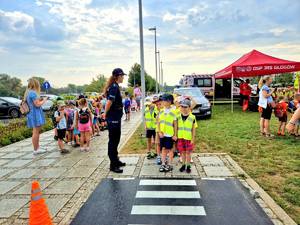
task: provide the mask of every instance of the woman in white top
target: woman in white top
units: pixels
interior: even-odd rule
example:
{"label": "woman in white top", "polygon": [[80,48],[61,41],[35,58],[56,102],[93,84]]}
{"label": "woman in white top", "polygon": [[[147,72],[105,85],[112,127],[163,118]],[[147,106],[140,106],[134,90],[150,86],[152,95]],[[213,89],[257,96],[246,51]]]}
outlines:
{"label": "woman in white top", "polygon": [[271,90],[269,87],[272,82],[272,77],[268,76],[263,79],[260,80],[259,87],[260,85],[259,99],[258,106],[262,107],[262,111],[260,121],[260,129],[261,135],[268,137],[270,137],[275,136],[270,133],[270,121],[274,102],[272,96],[274,90]]}

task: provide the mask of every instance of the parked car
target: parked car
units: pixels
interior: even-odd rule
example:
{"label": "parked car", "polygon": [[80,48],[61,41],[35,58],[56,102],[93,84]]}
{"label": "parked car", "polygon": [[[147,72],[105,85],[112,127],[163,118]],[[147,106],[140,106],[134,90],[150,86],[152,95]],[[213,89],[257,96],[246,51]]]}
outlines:
{"label": "parked car", "polygon": [[43,98],[44,97],[48,97],[48,99],[54,101],[59,99],[57,98],[61,97],[56,95],[50,94],[42,94],[39,96]]}
{"label": "parked car", "polygon": [[211,118],[212,113],[211,106],[211,105],[209,101],[203,94],[199,88],[195,87],[180,87],[182,88],[178,88],[174,89],[174,94],[191,97],[191,98],[194,103],[192,107],[192,113],[198,118]]}
{"label": "parked car", "polygon": [[43,111],[50,111],[52,108],[54,104],[53,101],[48,99],[41,107],[42,107]]}
{"label": "parked car", "polygon": [[16,98],[10,97],[0,97],[0,116],[2,117],[6,117],[17,118],[21,117],[21,113],[19,109],[19,106],[21,102],[21,100]]}

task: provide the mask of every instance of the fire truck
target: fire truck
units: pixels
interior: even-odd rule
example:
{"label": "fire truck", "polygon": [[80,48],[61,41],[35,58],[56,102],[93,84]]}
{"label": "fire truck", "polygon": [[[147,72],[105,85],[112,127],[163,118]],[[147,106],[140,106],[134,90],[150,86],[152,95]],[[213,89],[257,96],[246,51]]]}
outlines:
{"label": "fire truck", "polygon": [[[214,75],[212,74],[192,74],[190,75],[182,75],[180,82],[179,81],[180,86],[187,87],[199,87],[203,94],[208,98],[213,98],[214,94],[215,94],[215,98],[230,98],[231,96],[231,79],[215,79]],[[239,78],[235,78],[234,81],[233,91],[233,95],[234,99],[238,99],[240,95],[240,90],[239,86],[243,80]]]}

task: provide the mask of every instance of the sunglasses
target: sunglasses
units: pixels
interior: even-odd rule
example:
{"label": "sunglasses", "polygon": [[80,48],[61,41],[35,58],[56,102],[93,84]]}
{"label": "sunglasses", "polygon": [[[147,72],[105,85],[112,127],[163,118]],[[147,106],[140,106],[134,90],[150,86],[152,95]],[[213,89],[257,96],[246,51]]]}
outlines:
{"label": "sunglasses", "polygon": [[183,108],[190,108],[187,106],[180,106]]}

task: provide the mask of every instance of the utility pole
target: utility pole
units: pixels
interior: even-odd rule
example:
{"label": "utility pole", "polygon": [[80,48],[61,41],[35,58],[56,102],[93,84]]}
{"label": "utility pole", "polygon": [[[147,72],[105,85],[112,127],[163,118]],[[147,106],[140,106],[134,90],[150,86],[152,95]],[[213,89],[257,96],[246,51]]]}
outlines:
{"label": "utility pole", "polygon": [[156,80],[156,95],[158,92],[158,85],[159,83],[158,78],[157,63],[157,34],[156,36],[157,32],[157,28],[155,27],[151,28],[149,28],[150,31],[154,31],[155,47],[155,64]]}
{"label": "utility pole", "polygon": [[[145,109],[145,80],[144,63],[144,49],[143,32],[143,23],[142,6],[142,0],[138,0],[139,6],[139,26],[140,44],[140,55],[141,73],[141,77],[142,95],[142,112],[144,116]],[[145,125],[145,121],[144,117],[143,115],[142,117],[143,128]]]}
{"label": "utility pole", "polygon": [[164,88],[163,77],[163,63],[161,60],[160,65],[161,63],[160,69],[161,67],[161,81],[162,89],[164,92]]}

